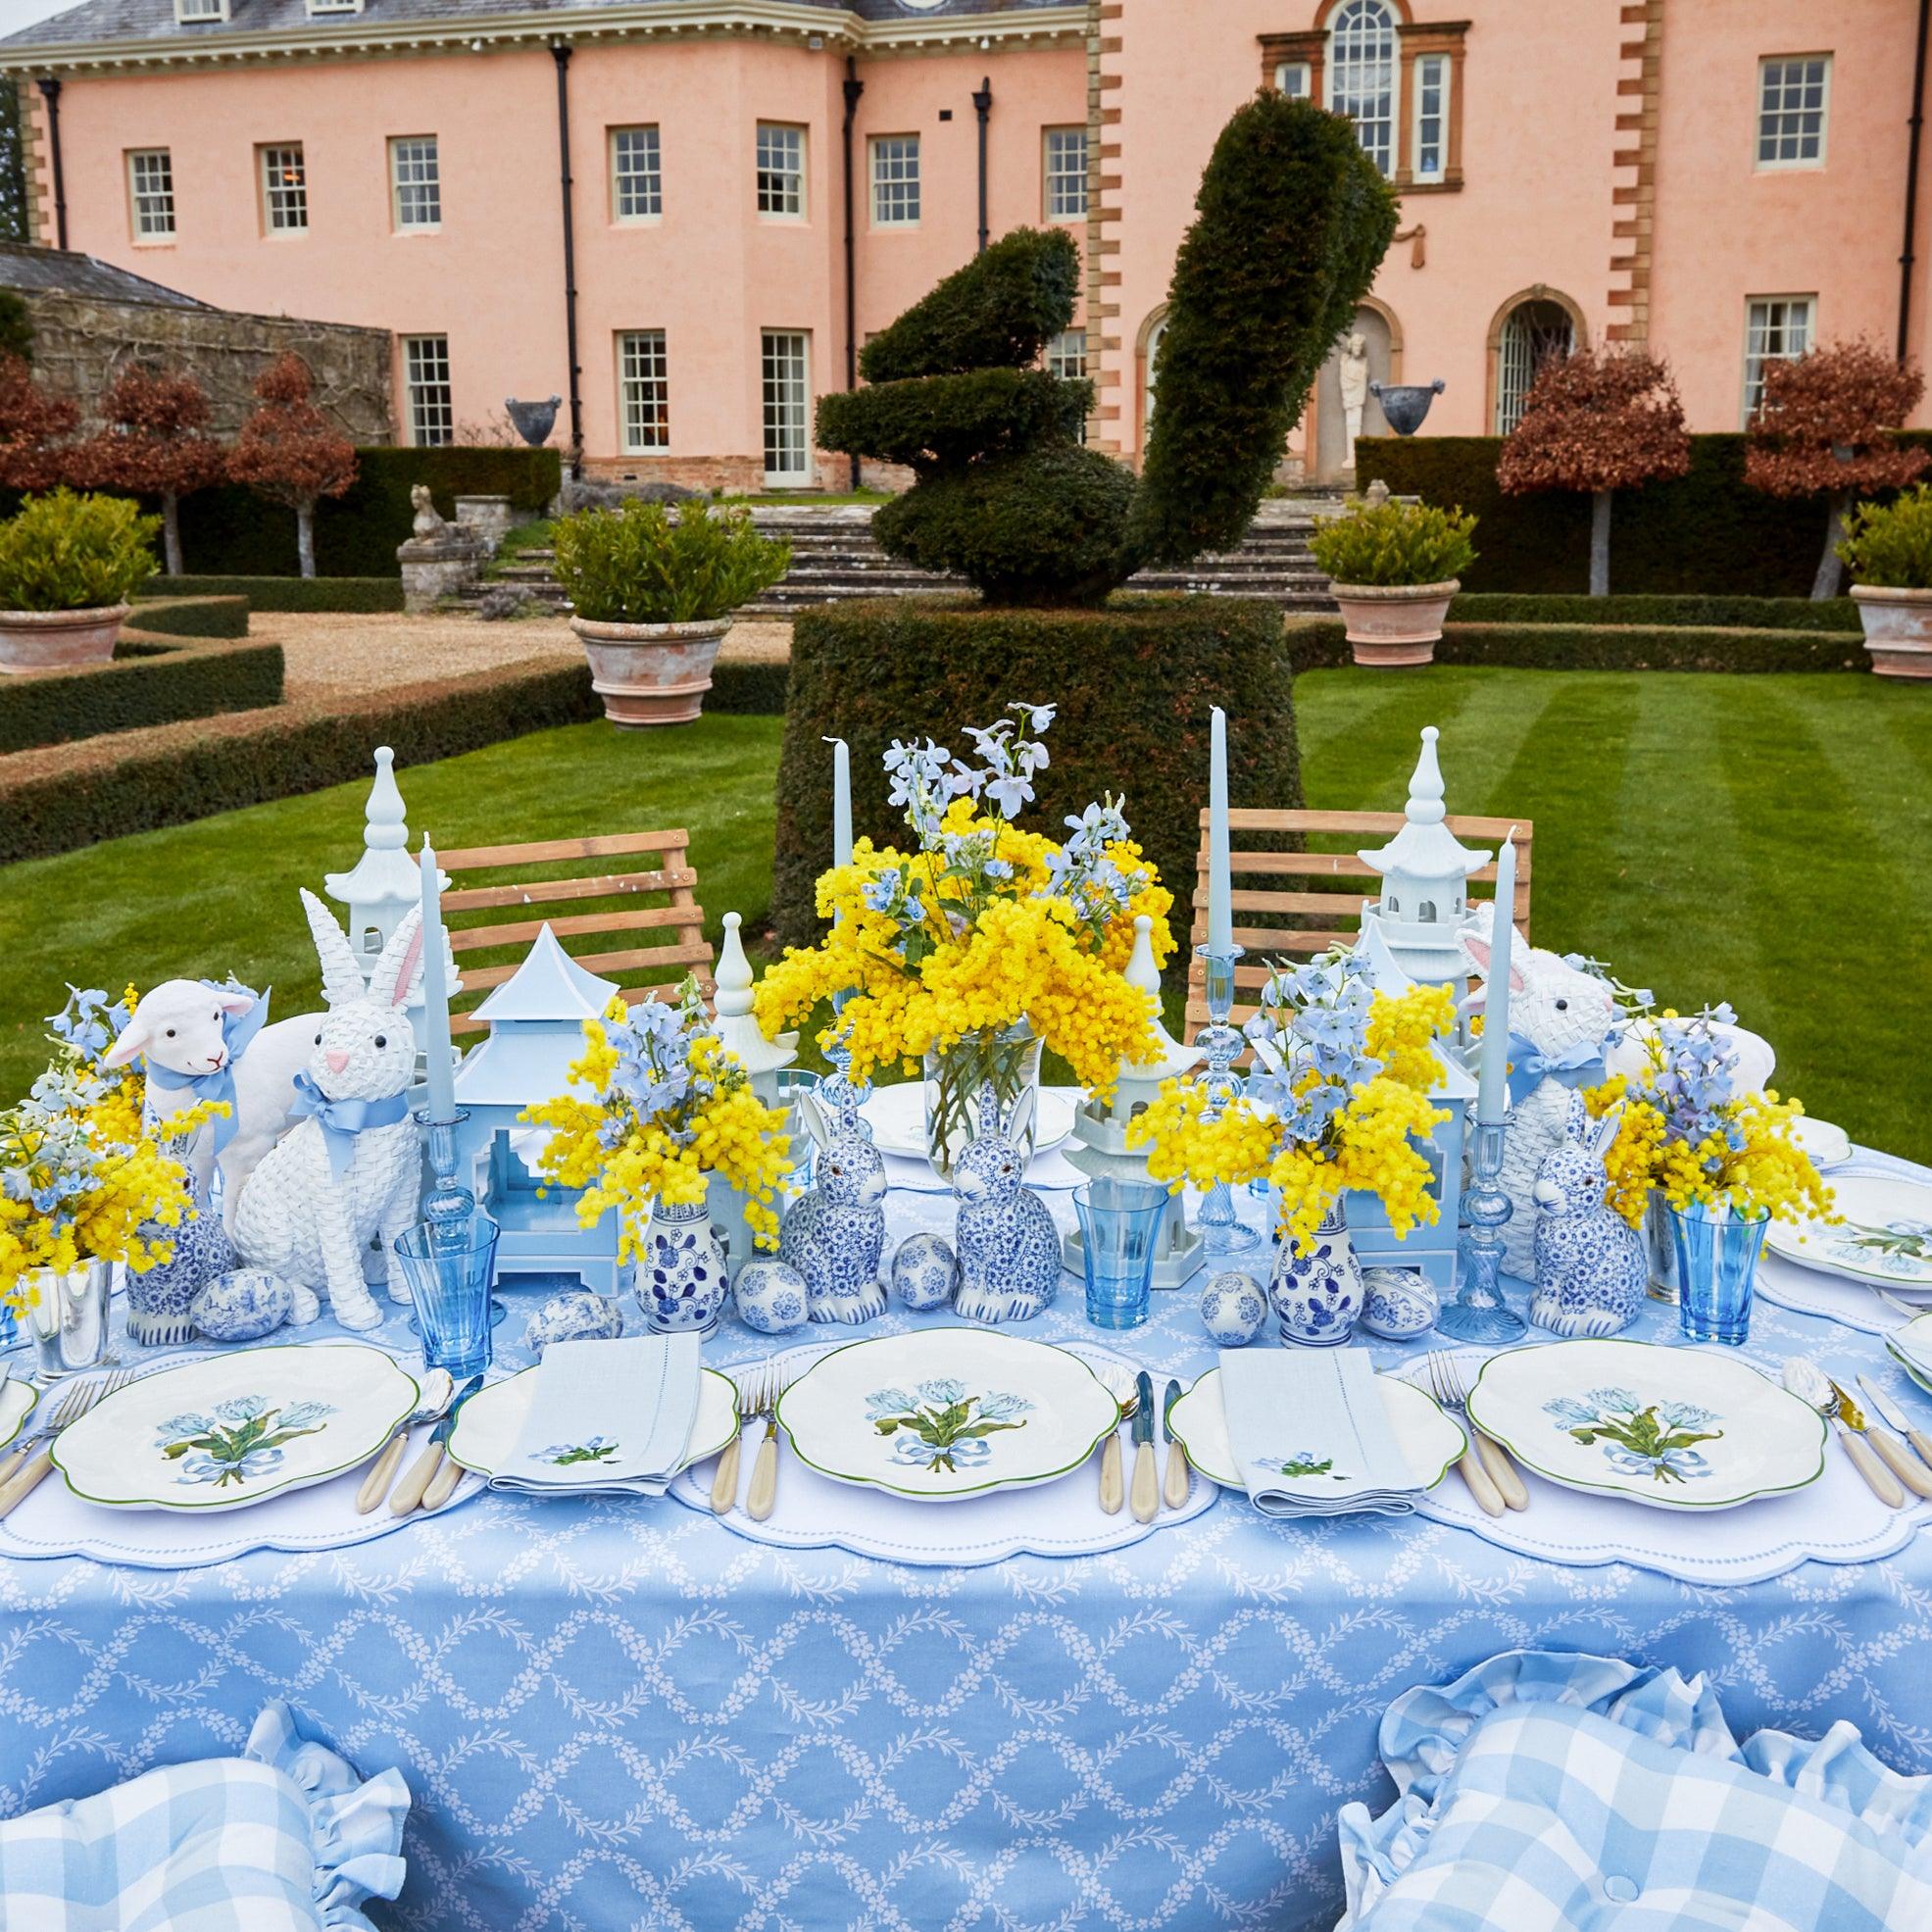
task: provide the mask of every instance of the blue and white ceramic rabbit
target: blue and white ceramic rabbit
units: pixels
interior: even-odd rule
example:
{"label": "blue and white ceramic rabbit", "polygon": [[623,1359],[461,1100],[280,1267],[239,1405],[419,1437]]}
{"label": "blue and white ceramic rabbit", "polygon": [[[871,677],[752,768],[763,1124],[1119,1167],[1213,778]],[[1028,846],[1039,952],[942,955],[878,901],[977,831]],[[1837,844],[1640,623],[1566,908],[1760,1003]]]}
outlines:
{"label": "blue and white ceramic rabbit", "polygon": [[868,1320],[884,1312],[887,1294],[878,1274],[884,1240],[883,1199],[887,1185],[881,1155],[863,1131],[855,1108],[830,1113],[815,1095],[800,1093],[795,1106],[815,1145],[814,1186],[788,1207],[781,1226],[779,1259],[798,1270],[806,1282],[811,1320],[854,1324]]}
{"label": "blue and white ceramic rabbit", "polygon": [[1629,1326],[1641,1309],[1649,1276],[1641,1235],[1606,1203],[1608,1180],[1605,1157],[1617,1132],[1621,1108],[1593,1120],[1580,1095],[1570,1095],[1564,1142],[1543,1158],[1534,1186],[1537,1214],[1534,1233],[1535,1292],[1528,1313],[1532,1323],[1564,1337],[1605,1337]]}
{"label": "blue and white ceramic rabbit", "polygon": [[981,1095],[978,1132],[955,1161],[952,1185],[959,1200],[955,1244],[962,1275],[954,1307],[966,1318],[992,1322],[1028,1319],[1041,1313],[1056,1299],[1062,1266],[1060,1237],[1044,1201],[1024,1187],[1027,1135],[1037,1095],[1029,1088],[1005,1117],[990,1086]]}

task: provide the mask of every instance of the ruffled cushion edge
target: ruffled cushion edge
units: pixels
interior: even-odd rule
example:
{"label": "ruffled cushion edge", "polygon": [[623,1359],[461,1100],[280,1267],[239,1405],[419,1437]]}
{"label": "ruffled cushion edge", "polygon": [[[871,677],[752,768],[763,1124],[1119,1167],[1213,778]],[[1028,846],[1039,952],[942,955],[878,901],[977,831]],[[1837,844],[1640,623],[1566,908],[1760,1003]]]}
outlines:
{"label": "ruffled cushion edge", "polygon": [[1766,1728],[1738,1745],[1708,1677],[1585,1654],[1514,1650],[1488,1659],[1446,1686],[1415,1686],[1393,1701],[1380,1724],[1379,1753],[1401,1795],[1378,1818],[1360,1802],[1341,1808],[1338,1823],[1348,1907],[1335,1932],[1349,1932],[1388,1884],[1413,1863],[1426,1847],[1441,1788],[1475,1727],[1493,1711],[1528,1704],[1553,1704],[1592,1712],[1667,1747],[1733,1761],[1813,1801],[1829,1805],[1913,1849],[1932,1841],[1932,1776],[1899,1774],[1873,1756],[1850,1722],[1836,1722],[1815,1742]]}
{"label": "ruffled cushion edge", "polygon": [[349,1761],[311,1735],[296,1712],[282,1700],[271,1702],[255,1720],[243,1755],[280,1772],[300,1791],[307,1805],[314,1868],[313,1891],[321,1924],[334,1932],[377,1932],[361,1907],[370,1898],[396,1899],[407,1872],[400,1846],[412,1796],[400,1772],[392,1767],[364,1780]]}

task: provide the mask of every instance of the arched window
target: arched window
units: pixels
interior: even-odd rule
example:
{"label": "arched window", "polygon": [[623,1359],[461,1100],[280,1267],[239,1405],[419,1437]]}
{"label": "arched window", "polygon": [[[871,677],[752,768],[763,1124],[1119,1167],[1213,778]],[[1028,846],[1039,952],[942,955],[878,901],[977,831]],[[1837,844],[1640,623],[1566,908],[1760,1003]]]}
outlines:
{"label": "arched window", "polygon": [[1576,344],[1573,318],[1561,304],[1551,300],[1533,299],[1518,303],[1505,319],[1499,339],[1496,389],[1495,433],[1507,436],[1516,426],[1535,376],[1546,358],[1569,356]]}
{"label": "arched window", "polygon": [[1148,329],[1145,339],[1144,358],[1142,448],[1146,449],[1146,439],[1151,430],[1155,410],[1159,356],[1167,322],[1164,317]]}
{"label": "arched window", "polygon": [[1435,901],[1430,900],[1422,900],[1419,905],[1417,915],[1418,922],[1431,923],[1435,922],[1437,916]]}
{"label": "arched window", "polygon": [[1394,13],[1384,0],[1348,0],[1332,17],[1327,64],[1329,107],[1353,120],[1361,146],[1386,177],[1395,171],[1397,38]]}

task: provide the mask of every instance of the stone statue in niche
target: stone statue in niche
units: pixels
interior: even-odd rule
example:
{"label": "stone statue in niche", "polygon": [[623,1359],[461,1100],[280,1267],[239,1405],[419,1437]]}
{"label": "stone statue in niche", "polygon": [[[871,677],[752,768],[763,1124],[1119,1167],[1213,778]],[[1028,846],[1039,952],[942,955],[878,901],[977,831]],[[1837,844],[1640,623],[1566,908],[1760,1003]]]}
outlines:
{"label": "stone statue in niche", "polygon": [[1355,444],[1362,431],[1369,384],[1369,362],[1365,337],[1359,331],[1351,332],[1339,357],[1337,370],[1341,402],[1345,421],[1345,446],[1348,453],[1348,465],[1352,467]]}

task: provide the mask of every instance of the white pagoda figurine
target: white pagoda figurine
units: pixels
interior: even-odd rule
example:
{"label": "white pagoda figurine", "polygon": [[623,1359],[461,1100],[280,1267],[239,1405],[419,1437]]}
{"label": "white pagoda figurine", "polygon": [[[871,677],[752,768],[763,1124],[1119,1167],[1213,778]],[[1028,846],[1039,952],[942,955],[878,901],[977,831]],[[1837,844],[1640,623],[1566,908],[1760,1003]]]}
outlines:
{"label": "white pagoda figurine", "polygon": [[1361,850],[1357,856],[1383,877],[1379,898],[1362,904],[1362,931],[1376,926],[1395,963],[1415,982],[1453,985],[1460,1006],[1467,994],[1466,966],[1456,938],[1468,914],[1466,880],[1494,855],[1462,846],[1445,824],[1444,784],[1436,753],[1437,728],[1429,725],[1421,730],[1422,750],[1412,780],[1403,828],[1380,850]]}
{"label": "white pagoda figurine", "polygon": [[618,1214],[612,1208],[587,1229],[577,1219],[578,1191],[545,1179],[530,1164],[545,1129],[520,1121],[524,1109],[570,1089],[570,1065],[584,1054],[583,1021],[601,1016],[619,989],[569,957],[546,921],[515,975],[492,991],[473,1016],[490,1027],[489,1037],[466,1056],[455,1077],[458,1160],[457,1178],[476,1195],[478,1208],[501,1226],[497,1255],[498,1274],[576,1274],[586,1286],[614,1296],[619,1292]]}
{"label": "white pagoda figurine", "polygon": [[[796,1061],[797,1032],[767,1039],[753,1014],[753,973],[740,937],[741,915],[730,911],[723,916],[724,936],[715,974],[714,1013],[717,1032],[722,1044],[745,1068],[756,1096],[768,1108],[782,1104],[778,1073]],[[725,1257],[727,1271],[735,1277],[738,1267],[756,1252],[742,1194],[721,1175],[712,1175],[707,1197],[715,1235]]]}
{"label": "white pagoda figurine", "polygon": [[[1122,977],[1148,995],[1152,1004],[1151,1027],[1159,1047],[1151,1063],[1121,1063],[1113,1102],[1104,1107],[1087,1097],[1076,1110],[1071,1136],[1064,1151],[1067,1162],[1094,1178],[1148,1180],[1148,1149],[1129,1150],[1124,1139],[1128,1123],[1152,1104],[1162,1083],[1189,1071],[1204,1058],[1202,1048],[1182,1045],[1168,1031],[1161,1015],[1161,985],[1151,947],[1151,918],[1144,914],[1135,917],[1135,943]],[[1151,1273],[1154,1288],[1179,1288],[1198,1270],[1203,1262],[1201,1234],[1186,1224],[1182,1195],[1171,1196]],[[1063,1235],[1063,1262],[1076,1276],[1084,1271],[1081,1238],[1077,1227]]]}

